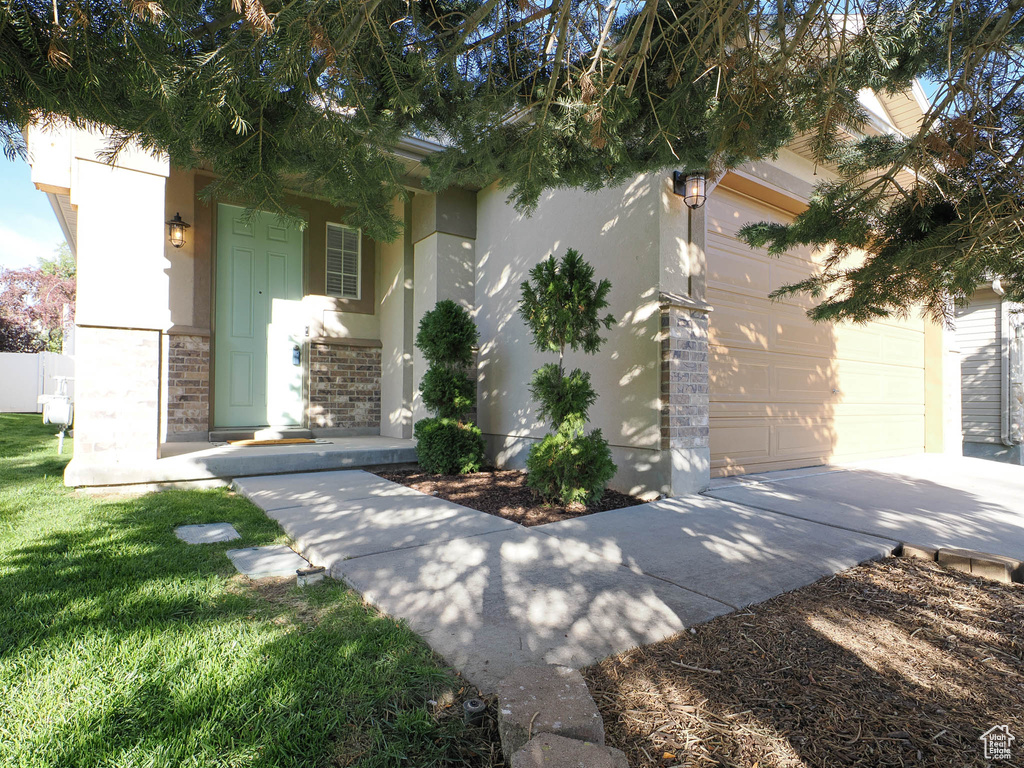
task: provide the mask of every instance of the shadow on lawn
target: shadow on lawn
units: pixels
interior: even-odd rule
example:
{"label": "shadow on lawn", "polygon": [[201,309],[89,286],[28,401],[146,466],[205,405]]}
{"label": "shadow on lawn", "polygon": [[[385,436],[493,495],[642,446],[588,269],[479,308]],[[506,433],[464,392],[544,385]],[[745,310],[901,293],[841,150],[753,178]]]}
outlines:
{"label": "shadow on lawn", "polygon": [[[83,497],[60,488],[45,489],[56,496],[54,520],[28,541],[7,547],[0,575],[0,674],[14,683],[0,698],[0,708],[20,713],[0,750],[0,757],[52,766],[131,765],[418,765],[489,765],[492,735],[486,728],[467,732],[460,719],[426,703],[458,696],[459,684],[412,632],[363,606],[358,596],[333,581],[312,590],[258,587],[237,575],[223,553],[233,547],[268,544],[283,537],[278,527],[249,502],[226,491],[171,491],[134,498],[102,499]],[[175,525],[230,521],[241,534],[241,540],[213,545],[186,545],[173,535]]]}
{"label": "shadow on lawn", "polygon": [[[979,736],[994,725],[1006,724],[1018,735],[1024,732],[1019,684],[1024,665],[1018,641],[1024,626],[1020,587],[986,584],[927,564],[890,560],[863,566],[738,614],[719,618],[687,635],[601,662],[584,673],[600,701],[611,743],[629,752],[633,767],[707,763],[766,768],[845,765],[910,766],[986,765]],[[666,751],[676,758],[659,760]]]}

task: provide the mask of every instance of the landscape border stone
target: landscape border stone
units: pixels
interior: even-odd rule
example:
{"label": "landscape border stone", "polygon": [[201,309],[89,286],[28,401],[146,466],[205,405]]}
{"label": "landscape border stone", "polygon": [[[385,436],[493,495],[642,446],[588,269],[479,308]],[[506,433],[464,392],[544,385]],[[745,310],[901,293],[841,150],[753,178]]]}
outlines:
{"label": "landscape border stone", "polygon": [[582,766],[589,768],[629,768],[627,758],[623,752],[615,748],[567,738],[552,734],[544,733],[533,738],[524,747],[513,754],[510,760],[510,768],[578,768]]}
{"label": "landscape border stone", "polygon": [[1024,581],[1024,568],[1021,561],[1013,558],[970,550],[954,548],[941,548],[938,553],[937,560],[941,564],[972,575],[995,580],[1005,583],[1020,582]]}
{"label": "landscape border stone", "polygon": [[903,543],[900,548],[899,556],[903,557],[937,562],[941,565],[961,572],[1006,583],[1024,583],[1024,562],[1014,558],[966,549],[956,548],[938,548],[915,544]]}
{"label": "landscape border stone", "polygon": [[926,546],[907,543],[902,543],[900,551],[900,556],[909,558],[936,561],[939,549]]}
{"label": "landscape border stone", "polygon": [[603,746],[605,739],[603,720],[580,672],[566,667],[552,665],[521,667],[497,685],[499,735],[504,755],[508,760],[538,734],[551,734]]}

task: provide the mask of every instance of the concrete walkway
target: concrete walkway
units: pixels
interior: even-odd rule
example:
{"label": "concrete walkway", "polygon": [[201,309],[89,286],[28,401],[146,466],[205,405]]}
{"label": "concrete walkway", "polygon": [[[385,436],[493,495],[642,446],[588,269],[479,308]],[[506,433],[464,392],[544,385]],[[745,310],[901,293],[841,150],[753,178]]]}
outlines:
{"label": "concrete walkway", "polygon": [[405,620],[473,684],[488,692],[517,665],[551,663],[579,667],[630,648],[664,639],[691,626],[892,551],[895,540],[847,531],[703,497],[667,500],[529,529],[416,491],[359,470],[237,479],[235,487],[280,522],[307,558],[349,583],[382,611]]}
{"label": "concrete walkway", "polygon": [[973,458],[935,454],[879,460],[840,467],[825,467],[769,473],[717,480],[707,494],[712,497],[802,520],[906,542],[936,547],[957,547],[1024,559],[1024,467]]}

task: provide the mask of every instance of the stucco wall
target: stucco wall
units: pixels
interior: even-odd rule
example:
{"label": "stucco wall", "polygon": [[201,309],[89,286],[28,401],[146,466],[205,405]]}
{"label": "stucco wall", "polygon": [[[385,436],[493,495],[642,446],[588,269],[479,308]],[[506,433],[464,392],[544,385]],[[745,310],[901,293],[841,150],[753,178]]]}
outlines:
{"label": "stucco wall", "polygon": [[[381,435],[406,439],[412,435],[411,407],[412,387],[412,375],[411,336],[413,332],[412,313],[412,259],[411,232],[407,231],[393,243],[382,243],[379,248],[381,277],[380,286],[380,305],[378,311],[381,343]],[[404,220],[408,217],[404,201],[396,199],[393,204],[393,213]]]}
{"label": "stucco wall", "polygon": [[599,354],[568,353],[565,365],[588,370],[599,398],[591,413],[591,425],[601,428],[612,447],[621,472],[612,485],[629,489],[660,486],[661,477],[649,484],[642,474],[655,471],[660,455],[660,364],[659,317],[660,229],[663,177],[642,176],[630,183],[593,194],[576,191],[555,191],[544,195],[532,217],[518,213],[495,185],[478,192],[478,223],[475,318],[480,332],[479,395],[478,422],[499,465],[521,466],[531,441],[520,438],[542,438],[547,426],[537,421],[528,386],[533,370],[557,357],[533,350],[528,332],[517,311],[521,285],[534,265],[552,253],[560,259],[569,247],[577,249],[595,268],[597,278],[611,279],[610,310],[617,320]]}
{"label": "stucco wall", "polygon": [[[162,238],[165,258],[168,264],[169,298],[170,321],[173,326],[199,326],[202,320],[197,318],[194,303],[196,268],[196,244],[195,229],[191,228],[186,231],[185,243],[179,248],[175,248],[166,236]],[[195,175],[193,171],[184,171],[172,167],[166,182],[163,214],[165,223],[178,213],[187,224],[196,224],[195,207],[197,203],[195,197]],[[165,225],[161,231],[166,235]],[[208,322],[203,329],[208,330]]]}
{"label": "stucco wall", "polygon": [[164,197],[165,176],[157,174],[110,166],[80,158],[77,162],[77,183],[75,189],[78,207],[78,273],[76,325],[87,326],[163,329],[170,324],[168,262],[165,254]]}
{"label": "stucco wall", "polygon": [[[413,244],[414,278],[413,317],[412,333],[414,338],[423,315],[434,308],[440,300],[453,300],[469,310],[473,310],[475,243],[472,238],[436,231]],[[416,347],[413,351],[413,421],[417,421],[429,415],[420,397],[419,386],[428,365],[420,350]]]}

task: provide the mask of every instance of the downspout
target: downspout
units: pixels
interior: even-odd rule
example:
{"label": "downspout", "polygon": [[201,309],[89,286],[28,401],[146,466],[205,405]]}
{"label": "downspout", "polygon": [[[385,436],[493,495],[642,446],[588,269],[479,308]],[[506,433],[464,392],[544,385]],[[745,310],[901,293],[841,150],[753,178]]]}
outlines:
{"label": "downspout", "polygon": [[1017,445],[1024,441],[1024,311],[1020,304],[1007,305],[1008,324],[1010,329],[1009,346],[1009,361],[1010,365],[1009,378],[1009,439]]}
{"label": "downspout", "polygon": [[1015,445],[1011,433],[1011,393],[1012,389],[1011,378],[1011,335],[1013,331],[1009,318],[1009,306],[1005,298],[1005,292],[998,278],[992,281],[992,290],[1000,297],[999,308],[1000,348],[1000,438],[1003,445],[1010,447]]}

